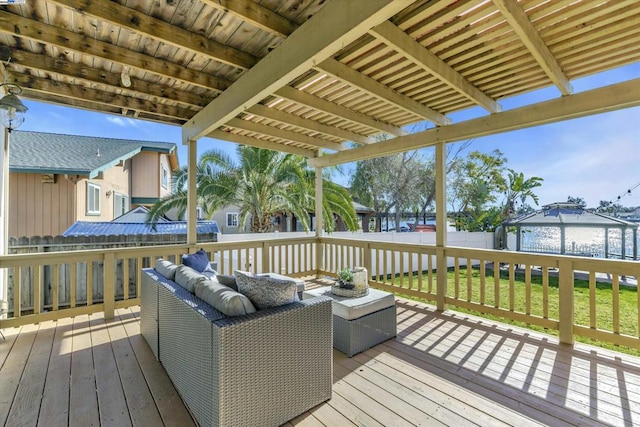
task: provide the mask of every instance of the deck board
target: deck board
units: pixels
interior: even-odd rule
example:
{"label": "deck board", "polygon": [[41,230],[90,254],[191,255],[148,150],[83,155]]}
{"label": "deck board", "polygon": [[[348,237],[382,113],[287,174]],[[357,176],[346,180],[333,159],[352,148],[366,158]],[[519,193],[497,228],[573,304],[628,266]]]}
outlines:
{"label": "deck board", "polygon": [[[431,306],[398,298],[398,337],[350,358],[334,349],[334,382],[332,399],[291,420],[286,426],[402,426],[421,425],[540,426],[603,425],[624,426],[640,424],[640,358],[581,344],[572,347],[559,344],[555,337],[451,311],[439,313]],[[187,426],[195,424],[168,377],[139,332],[139,308],[118,309],[113,320],[105,321],[100,313],[4,330],[7,340],[0,340],[0,425],[148,425]]]}

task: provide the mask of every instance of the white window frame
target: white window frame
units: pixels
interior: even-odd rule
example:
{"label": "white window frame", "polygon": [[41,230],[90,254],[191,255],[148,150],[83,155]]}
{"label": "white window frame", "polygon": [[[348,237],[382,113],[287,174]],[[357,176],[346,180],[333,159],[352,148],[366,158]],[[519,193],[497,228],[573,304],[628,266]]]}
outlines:
{"label": "white window frame", "polygon": [[91,182],[87,182],[86,193],[86,209],[87,215],[101,215],[101,187],[96,184]]}
{"label": "white window frame", "polygon": [[161,184],[163,188],[168,189],[169,185],[169,172],[167,168],[163,165],[161,165]]}
{"label": "white window frame", "polygon": [[238,227],[239,225],[239,213],[237,212],[227,212],[226,216],[227,218],[226,223],[228,228],[229,227]]}
{"label": "white window frame", "polygon": [[[130,210],[130,203],[128,194],[114,192],[114,218],[116,218],[122,215]],[[118,199],[123,200],[124,200],[125,204],[121,213],[118,211],[119,207]]]}

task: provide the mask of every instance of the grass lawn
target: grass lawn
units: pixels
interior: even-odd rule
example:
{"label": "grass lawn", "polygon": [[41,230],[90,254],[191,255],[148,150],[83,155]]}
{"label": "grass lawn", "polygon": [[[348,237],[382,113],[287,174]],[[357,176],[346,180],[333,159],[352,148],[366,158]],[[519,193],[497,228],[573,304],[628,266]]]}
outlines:
{"label": "grass lawn", "polygon": [[[619,307],[620,333],[638,337],[638,296],[636,287],[621,286],[619,293]],[[596,328],[611,331],[613,330],[613,293],[611,284],[598,282],[596,286]],[[576,325],[590,326],[589,289],[589,282],[585,280],[574,280],[574,316]],[[532,274],[531,283],[531,314],[543,317],[543,302],[545,298],[545,289],[542,276]],[[524,271],[516,271],[514,283],[514,310],[522,313],[526,312],[526,291]],[[548,318],[557,320],[559,311],[558,304],[558,278],[549,275],[546,289],[548,304]],[[449,305],[449,309],[472,314],[498,321],[524,327],[549,334],[558,335],[558,331],[510,320]],[[508,271],[500,271],[499,298],[499,307],[509,310],[509,280]],[[487,268],[485,274],[485,287],[484,294],[485,304],[493,306],[495,301],[494,280],[494,273],[492,269]],[[481,277],[479,268],[472,268],[471,273],[471,302],[480,302],[481,292]],[[576,335],[575,340],[639,356],[640,351],[582,337]],[[467,267],[460,267],[459,298],[467,301]],[[455,276],[452,268],[448,270],[448,297],[455,297]],[[396,284],[409,287],[408,276],[396,277]],[[417,289],[417,275],[413,276],[413,287]],[[423,275],[423,283],[427,282],[427,274]],[[416,300],[420,298],[404,296]]]}

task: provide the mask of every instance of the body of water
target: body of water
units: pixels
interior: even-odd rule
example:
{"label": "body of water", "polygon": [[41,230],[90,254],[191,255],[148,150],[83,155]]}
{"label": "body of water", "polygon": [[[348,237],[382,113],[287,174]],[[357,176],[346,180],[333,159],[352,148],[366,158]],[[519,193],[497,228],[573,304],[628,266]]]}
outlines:
{"label": "body of water", "polygon": [[[567,227],[565,237],[565,253],[569,255],[589,256],[600,258],[605,258],[605,239],[607,238],[604,228]],[[521,237],[521,251],[556,253],[561,253],[560,229],[556,227],[523,227]],[[608,248],[609,258],[620,258],[622,253],[622,240],[621,229],[610,229],[608,235]],[[633,256],[633,232],[627,229],[625,239],[625,253],[627,257]],[[640,232],[636,238],[636,243],[640,249]]]}

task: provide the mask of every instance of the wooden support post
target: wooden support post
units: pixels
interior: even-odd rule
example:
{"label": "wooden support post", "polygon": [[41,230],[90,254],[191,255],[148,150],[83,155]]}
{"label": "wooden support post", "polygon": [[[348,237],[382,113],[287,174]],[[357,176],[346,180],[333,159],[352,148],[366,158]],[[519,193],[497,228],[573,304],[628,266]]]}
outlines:
{"label": "wooden support post", "polygon": [[187,192],[187,244],[195,248],[197,241],[197,217],[196,213],[197,209],[197,140],[190,140],[188,143],[188,174],[187,183],[188,187]]}
{"label": "wooden support post", "polygon": [[323,224],[323,179],[322,174],[323,170],[321,166],[315,169],[315,215],[316,255],[316,277],[320,277],[320,272],[324,271],[323,258],[324,257],[323,250],[323,245],[319,243],[322,236]]}
{"label": "wooden support post", "polygon": [[114,317],[115,305],[115,255],[112,251],[105,254],[103,269],[103,281],[104,287],[103,292],[104,314],[105,319],[111,319]]}
{"label": "wooden support post", "polygon": [[570,259],[562,259],[559,263],[559,339],[561,343],[573,345],[574,341],[573,329],[574,321],[574,284],[573,265]]}
{"label": "wooden support post", "polygon": [[447,262],[445,249],[447,244],[447,224],[446,193],[446,142],[441,142],[436,145],[435,161],[436,173],[436,246],[437,290],[436,301],[438,310],[443,311],[447,309],[445,301],[447,289]]}

